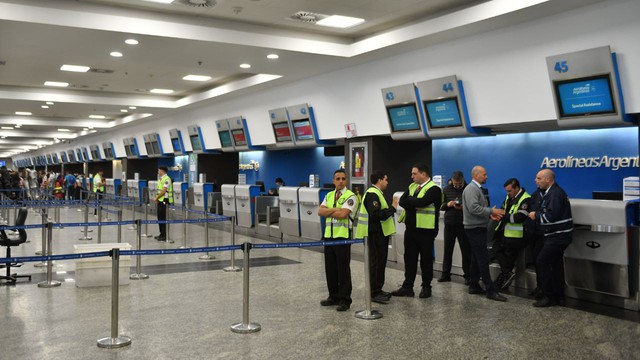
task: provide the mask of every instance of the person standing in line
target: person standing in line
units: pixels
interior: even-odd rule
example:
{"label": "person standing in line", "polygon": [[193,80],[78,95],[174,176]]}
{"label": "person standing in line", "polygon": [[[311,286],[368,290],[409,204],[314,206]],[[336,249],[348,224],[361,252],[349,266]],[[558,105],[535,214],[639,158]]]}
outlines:
{"label": "person standing in line", "polygon": [[393,296],[403,297],[401,296],[411,297],[415,296],[413,288],[417,273],[418,259],[419,257],[422,278],[420,298],[429,298],[432,294],[431,283],[433,276],[433,257],[434,241],[438,231],[439,211],[442,201],[442,190],[430,179],[430,172],[426,164],[418,163],[413,166],[411,173],[412,182],[400,198],[399,204],[404,210],[398,220],[405,223],[404,246],[405,278],[403,284],[399,289],[392,292]]}
{"label": "person standing in line", "polygon": [[[347,178],[345,170],[339,169],[334,172],[333,181],[335,189],[326,195],[318,210],[318,215],[326,219],[325,231],[323,241],[342,240],[347,240],[351,238],[351,229],[353,220],[358,204],[355,194],[347,188]],[[324,246],[325,272],[329,294],[328,298],[320,302],[321,306],[337,306],[337,311],[343,312],[348,310],[352,301],[351,296],[352,288],[350,266],[351,244]]]}
{"label": "person standing in line", "polygon": [[371,289],[371,297],[374,302],[385,304],[390,300],[391,294],[382,290],[385,280],[385,270],[387,261],[390,236],[395,234],[395,227],[394,216],[398,202],[398,198],[394,198],[391,208],[389,207],[383,193],[387,189],[388,183],[388,176],[380,171],[374,171],[370,176],[370,180],[372,185],[365,193],[364,200],[359,210],[356,232],[356,238],[361,238],[368,237],[369,257],[369,265]]}
{"label": "person standing in line", "polygon": [[[470,274],[469,294],[486,294],[487,298],[497,301],[507,301],[506,297],[500,295],[491,279],[489,268],[489,254],[487,248],[487,228],[490,218],[497,221],[501,219],[505,214],[504,209],[490,208],[481,186],[485,184],[488,177],[487,172],[482,166],[477,165],[471,170],[472,182],[464,189],[462,201],[463,211],[463,223],[471,248],[472,254]],[[485,286],[485,291],[480,287],[479,282],[481,278]]]}
{"label": "person standing in line", "polygon": [[[167,174],[168,170],[167,166],[160,166],[158,169],[159,180],[157,186],[157,193],[153,200],[157,205],[157,217],[159,221],[166,221],[167,204],[173,204],[173,185],[171,179]],[[158,224],[160,233],[160,234],[154,238],[159,241],[167,241],[166,224],[162,223],[163,224]]]}
{"label": "person standing in line", "polygon": [[565,282],[563,258],[564,252],[572,241],[573,226],[571,208],[567,194],[555,181],[555,175],[551,169],[543,169],[538,172],[535,179],[536,184],[542,194],[542,201],[540,209],[529,213],[529,217],[535,222],[536,226],[541,228],[544,236],[543,245],[536,259],[536,270],[539,281],[538,285],[544,296],[532,305],[536,307],[548,307],[557,305],[564,306],[566,302],[564,290]]}
{"label": "person standing in line", "polygon": [[465,285],[469,284],[470,275],[471,253],[470,244],[463,227],[462,194],[464,189],[467,185],[462,172],[458,171],[454,171],[451,179],[451,183],[443,189],[444,200],[441,208],[444,212],[444,250],[442,274],[438,282],[447,282],[451,281],[451,273],[453,252],[455,247],[456,238],[457,238],[462,257],[462,266]]}
{"label": "person standing in line", "polygon": [[[93,186],[93,192],[95,193],[96,199],[99,207],[101,205],[99,205],[102,195],[103,193],[104,195],[105,187],[105,182],[103,178],[104,170],[99,168],[95,176],[94,174],[92,188]],[[94,216],[97,216],[97,206],[94,210]]]}
{"label": "person standing in line", "polygon": [[526,231],[525,222],[529,220],[528,214],[531,197],[524,188],[521,188],[519,181],[515,178],[510,178],[503,184],[507,195],[501,207],[507,213],[498,223],[495,229],[493,248],[494,254],[500,265],[501,271],[495,282],[497,288],[503,290],[508,289],[515,276],[514,269],[518,257],[527,244],[528,236],[528,232]]}
{"label": "person standing in line", "polygon": [[74,198],[75,187],[76,179],[74,175],[69,171],[67,169],[66,174],[64,179],[65,191],[66,189],[65,196],[66,200],[73,200]]}

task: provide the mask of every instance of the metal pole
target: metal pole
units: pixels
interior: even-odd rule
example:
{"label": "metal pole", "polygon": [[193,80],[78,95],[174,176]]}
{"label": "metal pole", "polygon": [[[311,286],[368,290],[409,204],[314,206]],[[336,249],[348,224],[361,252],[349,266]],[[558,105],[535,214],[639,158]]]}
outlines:
{"label": "metal pole", "polygon": [[[130,280],[137,280],[148,279],[149,277],[148,275],[141,273],[141,255],[138,254],[136,257],[136,273],[130,275]],[[142,236],[141,231],[141,220],[136,218],[135,223],[137,232],[136,236],[137,240],[137,250],[140,251],[141,249],[141,240]]]}
{"label": "metal pole", "polygon": [[[46,238],[47,208],[43,207],[41,211],[42,213],[42,232],[41,236],[42,242],[41,250],[34,253],[37,255],[45,255],[46,253]],[[43,265],[34,264],[36,265],[33,265],[39,267],[44,266],[45,262],[42,262]]]}
{"label": "metal pole", "polygon": [[174,242],[170,235],[171,234],[170,227],[170,223],[168,222],[170,219],[170,215],[171,213],[169,203],[165,204],[165,218],[167,222],[166,225],[166,242],[169,243],[174,243]]}
{"label": "metal pole", "polygon": [[371,297],[371,292],[369,256],[369,245],[368,236],[364,238],[364,247],[365,287],[365,310],[360,310],[355,313],[355,317],[360,319],[369,320],[377,319],[383,317],[382,313],[376,310],[372,310]]}
{"label": "metal pole", "polygon": [[102,219],[102,206],[98,204],[97,213],[98,224],[97,229],[97,243],[100,244],[101,244],[101,239],[102,227],[101,223]]}
{"label": "metal pole", "polygon": [[[221,270],[228,272],[236,272],[242,270],[242,268],[237,267],[236,264],[236,251],[232,249],[231,254],[231,266],[228,266]],[[231,216],[231,246],[234,246],[236,243],[236,218],[235,216]]]}
{"label": "metal pole", "polygon": [[[204,212],[204,217],[205,221],[204,225],[204,235],[205,247],[209,247],[209,229],[208,222],[205,222],[208,218],[208,214],[206,210]],[[199,257],[200,260],[210,260],[215,259],[215,256],[211,255],[208,252]],[[225,271],[227,271],[226,268]]]}
{"label": "metal pole", "polygon": [[88,216],[89,208],[88,204],[85,204],[85,208],[84,221],[85,223],[83,231],[84,235],[83,237],[79,238],[79,240],[92,240],[92,237],[89,237],[87,233],[88,227],[87,222],[88,224]]}
{"label": "metal pole", "polygon": [[[47,280],[37,283],[38,287],[43,288],[48,288],[61,286],[61,282],[52,280],[52,275],[53,261],[48,259],[47,264]],[[50,221],[46,224],[47,236],[47,255],[52,257],[52,243],[53,225]]]}
{"label": "metal pole", "polygon": [[148,233],[148,222],[147,224],[148,218],[148,209],[150,205],[151,204],[143,204],[144,210],[145,210],[144,215],[145,216],[144,233],[140,236],[145,237],[150,237],[153,235],[149,234]]}
{"label": "metal pole", "polygon": [[[132,209],[131,207],[132,213],[132,221],[134,221],[136,220],[135,215],[135,205],[136,207],[135,197],[133,197],[132,204]],[[138,223],[135,223],[126,229],[131,230],[136,230],[137,225],[136,224]]]}
{"label": "metal pole", "polygon": [[121,224],[122,220],[122,209],[119,209],[117,215],[118,219],[117,234],[117,242],[121,244],[122,232]]}
{"label": "metal pole", "polygon": [[249,323],[249,277],[250,255],[251,243],[245,242],[243,245],[244,258],[243,263],[244,268],[243,281],[243,319],[242,323],[236,323],[231,326],[231,331],[238,333],[250,333],[257,332],[261,330],[261,325],[257,323]]}
{"label": "metal pole", "polygon": [[127,346],[131,344],[131,338],[123,335],[119,336],[118,333],[119,287],[119,263],[120,249],[116,248],[112,248],[112,295],[111,318],[111,336],[103,338],[97,340],[97,346],[103,348],[117,348]]}
{"label": "metal pole", "polygon": [[[82,189],[80,189],[80,203],[82,203],[83,199],[83,193],[84,193]],[[82,210],[82,209],[80,206],[77,210],[77,212],[81,212]],[[87,197],[88,199],[88,196]]]}
{"label": "metal pole", "polygon": [[[183,223],[183,244],[178,248],[189,248],[191,247],[187,246],[187,222]],[[186,208],[183,208],[183,218],[186,220],[190,219],[189,218],[189,214],[186,210]]]}

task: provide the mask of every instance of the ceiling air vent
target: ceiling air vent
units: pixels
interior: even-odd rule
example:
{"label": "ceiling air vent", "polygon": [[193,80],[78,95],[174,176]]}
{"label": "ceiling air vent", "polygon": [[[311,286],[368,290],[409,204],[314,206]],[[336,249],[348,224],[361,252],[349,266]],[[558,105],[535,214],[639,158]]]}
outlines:
{"label": "ceiling air vent", "polygon": [[321,20],[328,16],[326,15],[304,11],[299,11],[290,16],[289,19],[296,21],[313,24],[320,20]]}
{"label": "ceiling air vent", "polygon": [[179,0],[179,4],[180,3],[187,6],[196,7],[213,7],[217,5],[217,1],[215,0]]}
{"label": "ceiling air vent", "polygon": [[107,69],[91,68],[88,72],[103,74],[113,74],[114,72],[114,70]]}

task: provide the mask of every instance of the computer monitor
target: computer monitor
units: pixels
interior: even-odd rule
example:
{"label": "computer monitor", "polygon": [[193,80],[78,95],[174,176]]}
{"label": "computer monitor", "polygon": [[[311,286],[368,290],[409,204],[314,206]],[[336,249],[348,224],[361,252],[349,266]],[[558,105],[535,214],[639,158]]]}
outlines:
{"label": "computer monitor", "polygon": [[265,192],[265,185],[263,181],[256,181],[255,184],[256,185],[260,186],[260,192],[263,193]]}
{"label": "computer monitor", "polygon": [[415,104],[414,102],[409,104],[405,104],[387,107],[387,112],[391,127],[392,132],[399,132],[420,130],[420,124]]}
{"label": "computer monitor", "polygon": [[602,114],[615,114],[616,110],[610,76],[609,74],[595,76],[554,82],[554,88],[559,110],[560,118],[586,116]]}

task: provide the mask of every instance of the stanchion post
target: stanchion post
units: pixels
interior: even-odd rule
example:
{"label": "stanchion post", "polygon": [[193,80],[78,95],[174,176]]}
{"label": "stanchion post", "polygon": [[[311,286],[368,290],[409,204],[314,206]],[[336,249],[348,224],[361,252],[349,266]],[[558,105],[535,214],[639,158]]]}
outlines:
{"label": "stanchion post", "polygon": [[132,341],[130,337],[118,334],[119,288],[119,263],[120,249],[114,247],[111,252],[112,260],[112,295],[111,318],[111,336],[103,338],[97,340],[97,346],[103,348],[117,348],[130,345]]}
{"label": "stanchion post", "polygon": [[[208,220],[208,213],[205,211],[203,216],[205,221],[204,224],[204,237],[205,247],[209,247],[209,228],[207,220]],[[202,260],[210,260],[215,259],[215,256],[209,254],[209,252],[206,252],[206,253],[200,256],[199,259]]]}
{"label": "stanchion post", "polygon": [[[38,287],[43,288],[49,288],[61,286],[61,282],[52,280],[53,261],[48,259],[47,264],[47,280],[37,283]],[[52,257],[52,243],[53,225],[50,221],[46,224],[47,240],[47,255]]]}
{"label": "stanchion post", "polygon": [[165,206],[165,220],[167,221],[166,226],[166,242],[169,243],[174,243],[174,242],[171,236],[170,225],[169,221],[171,212],[170,209],[170,204],[166,203]]}
{"label": "stanchion post", "polygon": [[[236,266],[235,263],[235,250],[232,250],[231,253],[230,266],[228,267],[223,268],[223,271],[228,272],[237,272],[242,270],[241,268]],[[235,217],[231,215],[230,219],[231,229],[231,245],[235,247]]]}
{"label": "stanchion post", "polygon": [[97,210],[97,217],[98,221],[97,232],[97,243],[100,244],[101,244],[101,239],[102,227],[101,223],[102,219],[102,206],[100,205],[98,205]]}
{"label": "stanchion post", "polygon": [[148,218],[148,209],[150,205],[151,204],[143,204],[144,210],[144,216],[145,221],[144,228],[144,233],[140,236],[145,237],[150,237],[153,235],[149,234],[148,233],[148,222],[147,224]]}
{"label": "stanchion post", "polygon": [[81,240],[92,240],[92,237],[89,237],[87,233],[88,231],[88,224],[87,226],[88,221],[89,209],[89,205],[87,204],[85,204],[85,211],[84,218],[85,226],[84,224],[83,232],[84,236],[78,239]]}
{"label": "stanchion post", "polygon": [[137,224],[138,223],[135,223],[136,218],[135,213],[135,205],[136,207],[135,197],[133,197],[131,211],[132,209],[132,216],[131,218],[133,222],[134,220],[134,224],[129,227],[128,226],[128,230],[136,230]]}
{"label": "stanchion post", "polygon": [[253,323],[249,322],[249,277],[250,255],[251,243],[245,242],[243,245],[244,260],[243,261],[244,272],[243,277],[243,318],[242,323],[236,323],[231,326],[231,331],[238,333],[251,333],[261,331],[261,325],[257,323]]}
{"label": "stanchion post", "polygon": [[122,237],[122,228],[121,224],[122,220],[122,209],[119,209],[117,213],[118,222],[117,229],[117,243],[121,243]]}
{"label": "stanchion post", "polygon": [[370,266],[368,236],[364,237],[364,257],[365,291],[365,310],[355,311],[355,317],[361,319],[368,320],[372,320],[384,317],[378,310],[372,310],[371,295],[370,268]]}
{"label": "stanchion post", "polygon": [[[34,253],[37,255],[45,255],[46,253],[46,237],[47,209],[48,208],[44,207],[41,209],[42,215],[42,232],[41,237],[42,241],[41,250]],[[40,263],[33,265],[39,267],[43,266],[47,266],[46,265],[45,261],[44,262]],[[43,265],[38,265],[41,264]]]}
{"label": "stanchion post", "polygon": [[[186,248],[189,248],[189,246],[187,246],[187,222],[183,223],[183,241],[182,246],[178,247],[182,249]],[[183,215],[184,220],[188,220],[189,218],[189,214],[186,210],[186,208],[183,208]]]}
{"label": "stanchion post", "polygon": [[[82,205],[83,200],[83,196],[84,192],[81,188],[80,191],[80,205]],[[75,211],[80,212],[82,211],[82,207],[80,207]],[[87,197],[88,199],[88,196]]]}
{"label": "stanchion post", "polygon": [[[136,273],[130,275],[130,280],[137,280],[148,279],[149,277],[148,275],[141,273],[141,259],[142,257],[139,253],[136,257]],[[142,237],[141,224],[141,220],[136,218],[135,223],[137,232],[136,236],[137,244],[137,250],[140,251],[141,249],[141,241]]]}

